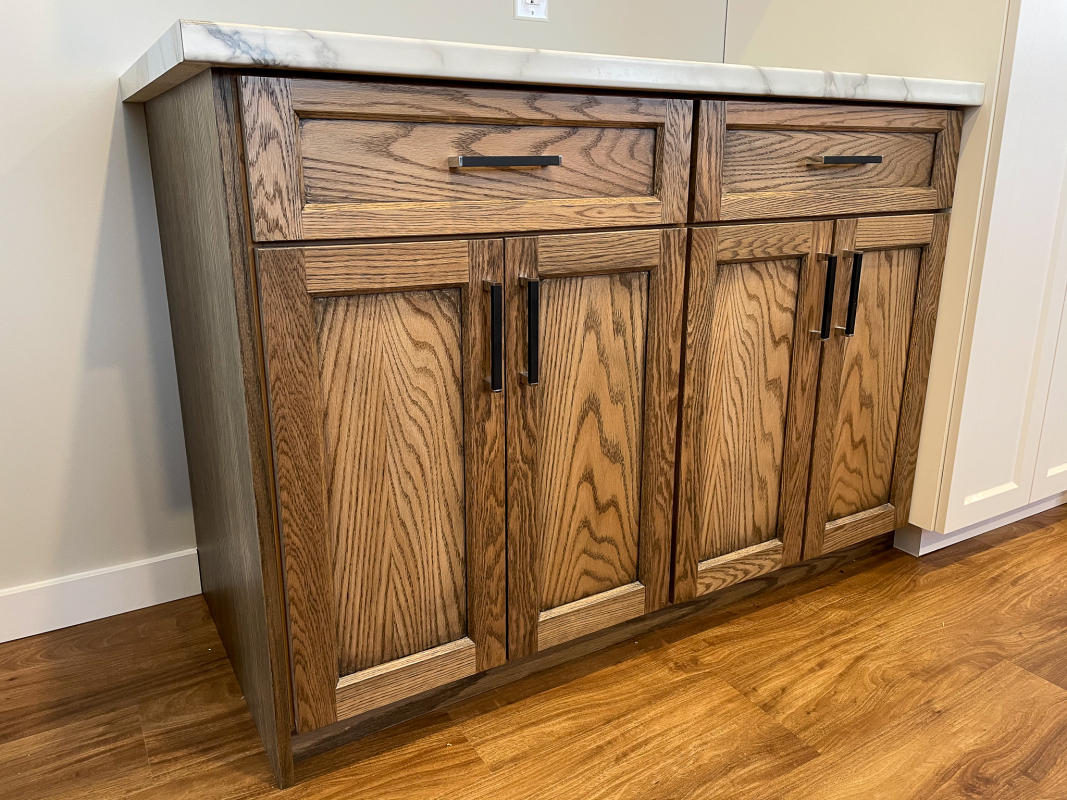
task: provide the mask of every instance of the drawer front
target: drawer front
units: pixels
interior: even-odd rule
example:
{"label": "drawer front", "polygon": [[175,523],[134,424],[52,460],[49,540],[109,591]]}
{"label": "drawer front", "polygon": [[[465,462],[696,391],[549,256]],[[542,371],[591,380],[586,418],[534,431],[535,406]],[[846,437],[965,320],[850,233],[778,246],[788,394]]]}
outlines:
{"label": "drawer front", "polygon": [[892,108],[775,103],[703,101],[700,109],[694,191],[694,221],[705,221],[941,209],[951,206],[960,134],[960,112],[938,109]]}
{"label": "drawer front", "polygon": [[692,104],[689,100],[602,96],[246,76],[240,80],[253,231],[258,241],[478,233],[680,223],[685,221],[688,189]]}

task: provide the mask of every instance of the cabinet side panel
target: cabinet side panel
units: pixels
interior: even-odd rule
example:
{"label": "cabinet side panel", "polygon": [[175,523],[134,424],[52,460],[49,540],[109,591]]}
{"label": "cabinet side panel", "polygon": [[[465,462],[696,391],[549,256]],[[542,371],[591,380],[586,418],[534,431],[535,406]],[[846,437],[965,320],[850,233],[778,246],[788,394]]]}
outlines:
{"label": "cabinet side panel", "polygon": [[237,285],[247,277],[246,253],[240,228],[243,212],[232,189],[232,144],[227,131],[220,136],[219,123],[226,124],[226,108],[216,108],[212,72],[206,72],[145,104],[161,242],[186,443],[203,591],[280,785],[291,785],[293,777],[284,651],[278,652],[284,620],[264,581],[264,562],[277,557],[260,549],[261,525],[270,508],[257,507],[257,495],[269,494],[264,481],[263,441],[250,442],[250,426],[263,415],[255,410],[262,396],[247,393],[246,373],[259,373],[252,352],[242,347],[240,312],[249,310],[238,296],[246,287]]}

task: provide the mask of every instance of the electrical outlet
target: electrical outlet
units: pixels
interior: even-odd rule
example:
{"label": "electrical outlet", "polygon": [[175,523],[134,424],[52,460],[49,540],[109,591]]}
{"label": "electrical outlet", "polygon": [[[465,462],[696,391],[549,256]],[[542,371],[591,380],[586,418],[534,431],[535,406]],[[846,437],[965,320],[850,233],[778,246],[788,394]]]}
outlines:
{"label": "electrical outlet", "polygon": [[548,22],[548,0],[514,0],[515,4],[515,18],[518,19],[544,22]]}

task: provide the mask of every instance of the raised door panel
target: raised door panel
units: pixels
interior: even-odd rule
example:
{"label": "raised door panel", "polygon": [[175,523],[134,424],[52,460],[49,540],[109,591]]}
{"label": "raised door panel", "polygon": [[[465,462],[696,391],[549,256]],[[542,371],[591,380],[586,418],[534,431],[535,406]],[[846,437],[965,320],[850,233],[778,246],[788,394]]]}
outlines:
{"label": "raised door panel", "polygon": [[509,657],[523,656],[659,608],[669,600],[670,538],[685,249],[684,230],[514,238],[506,241],[508,471]]}
{"label": "raised door panel", "polygon": [[432,234],[439,235],[643,225],[685,222],[688,199],[692,106],[691,100],[380,83],[364,81],[245,76],[241,81],[250,207],[255,239],[265,241]]}
{"label": "raised door panel", "polygon": [[833,333],[823,350],[808,501],[804,556],[809,558],[902,527],[907,521],[947,235],[948,214],[838,221],[833,249],[838,261],[833,309]]}
{"label": "raised door panel", "polygon": [[502,281],[502,241],[484,241],[262,250],[257,256],[281,529],[284,544],[298,732],[306,732],[501,663],[505,657],[504,466],[503,397],[486,386],[491,347],[491,300],[482,283]]}
{"label": "raised door panel", "polygon": [[674,599],[684,601],[800,560],[803,534],[803,510],[819,354],[818,339],[813,335],[821,289],[817,256],[831,245],[832,222],[698,228],[692,232],[681,443]]}

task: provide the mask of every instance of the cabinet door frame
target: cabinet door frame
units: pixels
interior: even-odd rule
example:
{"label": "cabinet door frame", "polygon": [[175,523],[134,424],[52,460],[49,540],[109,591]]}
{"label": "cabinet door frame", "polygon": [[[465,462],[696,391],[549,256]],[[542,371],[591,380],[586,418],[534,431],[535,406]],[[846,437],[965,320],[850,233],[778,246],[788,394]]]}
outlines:
{"label": "cabinet door frame", "polygon": [[[521,657],[658,609],[669,603],[673,502],[687,231],[681,228],[672,229],[513,238],[505,239],[505,294],[507,347],[510,362],[505,374],[507,401],[508,646],[509,658]],[[537,437],[538,387],[525,384],[526,310],[523,280],[621,274],[642,271],[648,274],[641,468],[640,510],[637,582],[542,612],[540,608],[540,528],[536,485],[538,449]]]}
{"label": "cabinet door frame", "polygon": [[[239,78],[253,238],[257,241],[380,237],[384,235],[463,235],[512,231],[592,228],[685,223],[688,205],[693,100],[685,99],[497,89],[482,86],[456,87],[379,83],[347,79],[246,76]],[[383,120],[411,123],[465,123],[506,125],[556,125],[655,129],[656,134],[653,194],[627,197],[305,204],[300,149],[300,120],[307,118]]]}
{"label": "cabinet door frame", "polygon": [[704,357],[714,345],[712,324],[716,313],[713,298],[721,264],[787,259],[801,259],[794,327],[778,507],[778,538],[701,562],[699,558],[699,542],[705,521],[701,519],[700,488],[706,479],[699,448],[704,440],[708,417],[719,410],[709,406],[709,399],[683,387],[683,402],[679,465],[674,602],[682,602],[800,561],[802,551],[804,518],[820,350],[818,331],[825,263],[818,254],[827,252],[832,242],[833,222],[823,221],[694,228],[692,232],[687,303],[684,385],[692,385],[707,367]]}
{"label": "cabinet door frame", "polygon": [[[837,220],[835,227],[834,252],[839,255],[834,310],[834,333],[822,351],[803,558],[811,558],[905,526],[908,521],[922,419],[928,379],[950,217],[949,213]],[[852,259],[845,251],[887,250],[908,247],[921,248],[892,469],[889,502],[828,523],[829,491],[847,338],[840,335],[846,316]]]}
{"label": "cabinet door frame", "polygon": [[[502,663],[506,658],[504,519],[504,398],[486,386],[490,355],[489,298],[482,281],[503,282],[503,241],[497,240],[257,249],[256,257],[275,480],[276,504],[284,554],[296,729],[301,734]],[[466,563],[467,638],[339,678],[333,541],[328,527],[319,359],[313,301],[319,297],[452,288],[461,288],[461,305]]]}

